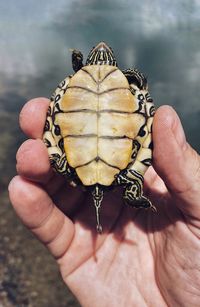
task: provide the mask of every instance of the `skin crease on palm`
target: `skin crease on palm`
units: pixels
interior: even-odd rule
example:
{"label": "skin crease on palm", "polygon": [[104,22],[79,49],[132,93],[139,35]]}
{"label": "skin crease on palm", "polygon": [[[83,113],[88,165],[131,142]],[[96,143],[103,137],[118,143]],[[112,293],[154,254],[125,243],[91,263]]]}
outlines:
{"label": "skin crease on palm", "polygon": [[123,204],[121,196],[122,192],[120,188],[106,194],[101,211],[101,220],[103,227],[103,235],[96,234],[95,221],[95,213],[90,196],[79,188],[70,187],[62,177],[51,170],[46,148],[41,140],[49,101],[44,98],[38,98],[30,101],[24,106],[20,115],[20,124],[23,131],[30,139],[23,143],[17,153],[17,166],[18,176],[14,177],[9,186],[10,199],[16,212],[24,224],[44,243],[55,258],[59,266],[64,281],[75,295],[82,306],[94,307],[154,306],[200,306],[200,157],[190,146],[187,142],[179,119],[174,110],[168,106],[163,106],[158,109],[155,116],[153,127],[154,148],[153,153],[153,167],[150,167],[145,175],[144,193],[157,208],[157,213],[146,210],[135,210]]}

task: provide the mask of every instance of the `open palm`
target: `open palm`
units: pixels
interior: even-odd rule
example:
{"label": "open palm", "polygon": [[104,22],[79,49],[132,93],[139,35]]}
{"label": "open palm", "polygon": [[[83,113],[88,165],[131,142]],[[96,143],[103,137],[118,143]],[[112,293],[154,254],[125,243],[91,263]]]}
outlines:
{"label": "open palm", "polygon": [[80,188],[69,187],[64,179],[51,171],[46,148],[40,139],[42,135],[46,112],[49,102],[45,99],[33,99],[23,108],[20,119],[23,131],[33,139],[24,142],[17,153],[17,168],[19,175],[12,180],[9,188],[11,201],[17,213],[27,227],[47,246],[58,262],[64,280],[78,299],[82,306],[176,306],[200,306],[200,296],[200,200],[200,159],[196,152],[186,143],[183,131],[179,120],[175,112],[169,107],[161,107],[156,114],[153,128],[154,144],[154,169],[150,167],[145,176],[145,193],[157,208],[157,213],[149,211],[132,209],[122,203],[121,190],[117,189],[106,194],[101,211],[101,220],[103,227],[103,235],[96,234],[95,219],[95,214],[91,199],[87,192],[82,192]]}

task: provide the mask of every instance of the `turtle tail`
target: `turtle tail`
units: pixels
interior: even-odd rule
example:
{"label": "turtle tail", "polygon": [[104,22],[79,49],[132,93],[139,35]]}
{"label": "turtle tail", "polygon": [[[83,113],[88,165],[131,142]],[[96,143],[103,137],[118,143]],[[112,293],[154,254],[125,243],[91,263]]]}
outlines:
{"label": "turtle tail", "polygon": [[92,192],[92,193],[94,204],[96,211],[96,224],[97,222],[96,226],[97,232],[101,234],[102,232],[102,225],[100,223],[100,211],[101,205],[103,198],[103,190],[100,185],[96,184],[93,189]]}

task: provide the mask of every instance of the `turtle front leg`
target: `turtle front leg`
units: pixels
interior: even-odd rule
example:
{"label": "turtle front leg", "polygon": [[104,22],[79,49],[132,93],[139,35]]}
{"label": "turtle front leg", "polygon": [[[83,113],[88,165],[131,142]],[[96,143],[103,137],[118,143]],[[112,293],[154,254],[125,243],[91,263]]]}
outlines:
{"label": "turtle front leg", "polygon": [[74,71],[76,72],[82,68],[83,66],[83,53],[82,55],[81,51],[74,49],[72,49],[72,66]]}
{"label": "turtle front leg", "polygon": [[140,90],[144,90],[147,89],[147,78],[144,76],[145,75],[136,69],[127,69],[122,71],[125,76],[127,79],[130,85],[136,85]]}

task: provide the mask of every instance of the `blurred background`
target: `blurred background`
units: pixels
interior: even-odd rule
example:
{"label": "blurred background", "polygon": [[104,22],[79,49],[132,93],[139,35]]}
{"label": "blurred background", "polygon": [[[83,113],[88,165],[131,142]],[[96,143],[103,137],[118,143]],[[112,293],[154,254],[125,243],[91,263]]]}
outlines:
{"label": "blurred background", "polygon": [[63,284],[54,261],[40,243],[26,231],[13,212],[7,197],[7,185],[10,179],[15,173],[15,155],[17,148],[25,139],[18,126],[18,113],[27,100],[39,96],[45,96],[49,97],[56,86],[65,76],[72,73],[70,48],[80,49],[86,58],[89,51],[94,45],[103,40],[113,48],[119,65],[121,69],[136,67],[148,76],[150,92],[157,107],[164,104],[172,105],[178,113],[181,118],[188,140],[195,149],[200,151],[199,131],[200,127],[200,0],[178,0],[173,2],[169,0],[145,0],[141,1],[131,0],[43,0],[39,1],[31,0],[0,0],[0,175],[0,306],[29,306],[46,307],[79,306],[73,297]]}

